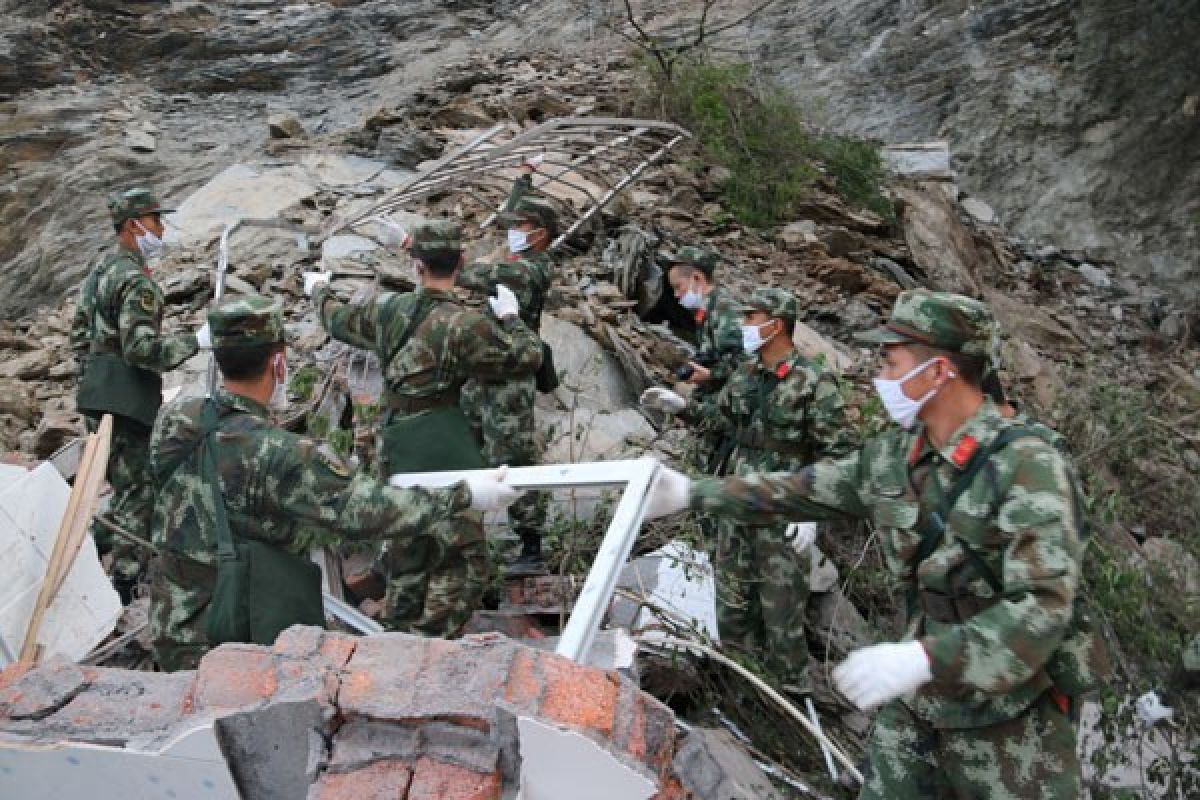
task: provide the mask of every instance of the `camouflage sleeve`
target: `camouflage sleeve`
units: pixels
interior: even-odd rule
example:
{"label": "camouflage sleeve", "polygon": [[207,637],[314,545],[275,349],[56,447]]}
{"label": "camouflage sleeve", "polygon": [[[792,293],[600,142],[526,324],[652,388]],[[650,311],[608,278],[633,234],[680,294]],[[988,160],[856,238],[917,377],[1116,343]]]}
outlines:
{"label": "camouflage sleeve", "polygon": [[741,362],[745,355],[743,348],[741,328],[741,317],[731,304],[723,304],[715,312],[711,332],[711,338],[703,349],[705,353],[716,360],[715,365],[709,368],[713,379],[718,385],[726,381]]}
{"label": "camouflage sleeve", "polygon": [[534,374],[541,365],[542,357],[541,339],[521,320],[516,318],[499,322],[480,313],[471,325],[466,326],[459,341],[460,362],[470,376],[486,380],[496,380],[526,377]]}
{"label": "camouflage sleeve", "polygon": [[936,681],[994,693],[1005,692],[1030,680],[1045,664],[1058,647],[1072,618],[1074,596],[1078,589],[1080,544],[1076,531],[1071,490],[1063,458],[1049,445],[1039,441],[1022,441],[998,456],[998,461],[1012,454],[1011,480],[996,513],[997,533],[1003,540],[1001,601],[960,624],[946,627],[940,634],[922,639]]}
{"label": "camouflage sleeve", "polygon": [[82,286],[76,302],[69,338],[70,348],[80,361],[90,350],[90,320],[85,308]]}
{"label": "camouflage sleeve", "polygon": [[118,323],[122,356],[129,364],[156,372],[163,372],[173,369],[198,351],[198,344],[194,334],[179,336],[161,334],[161,324],[163,309],[161,292],[145,276],[139,275],[122,289]]}
{"label": "camouflage sleeve", "polygon": [[751,524],[766,524],[788,521],[807,521],[866,516],[867,510],[859,491],[863,483],[862,470],[863,450],[858,450],[837,460],[826,460],[809,466],[796,473],[762,473],[722,479],[708,479],[692,482],[690,504],[693,509]]}
{"label": "camouflage sleeve", "polygon": [[348,304],[336,298],[327,283],[317,285],[313,293],[313,299],[322,327],[336,340],[364,349],[374,349],[377,339],[379,310],[387,295],[380,295],[370,304]]}
{"label": "camouflage sleeve", "polygon": [[707,391],[701,386],[697,386],[688,394],[686,407],[678,416],[690,425],[707,434],[718,435],[731,435],[736,432],[730,408],[731,392],[730,381],[726,381],[717,392]]}
{"label": "camouflage sleeve", "polygon": [[301,438],[296,445],[278,449],[277,456],[282,462],[270,474],[280,476],[277,489],[263,493],[264,513],[285,515],[297,522],[296,530],[303,532],[292,545],[296,550],[305,550],[311,546],[345,540],[397,539],[421,536],[435,523],[467,509],[470,503],[470,493],[464,481],[440,490],[392,488],[363,472],[351,476],[341,459],[323,445]]}
{"label": "camouflage sleeve", "polygon": [[808,430],[812,440],[815,454],[825,458],[837,458],[850,452],[855,446],[855,434],[847,423],[845,392],[837,379],[831,372],[818,372],[813,388],[808,413]]}
{"label": "camouflage sleeve", "polygon": [[496,265],[483,262],[477,262],[465,266],[460,272],[456,280],[457,285],[467,289],[485,294],[490,294],[495,283],[499,281],[496,275]]}
{"label": "camouflage sleeve", "polygon": [[515,180],[509,195],[503,208],[504,211],[511,211],[523,197],[533,194],[535,190],[533,186],[531,173],[523,173]]}

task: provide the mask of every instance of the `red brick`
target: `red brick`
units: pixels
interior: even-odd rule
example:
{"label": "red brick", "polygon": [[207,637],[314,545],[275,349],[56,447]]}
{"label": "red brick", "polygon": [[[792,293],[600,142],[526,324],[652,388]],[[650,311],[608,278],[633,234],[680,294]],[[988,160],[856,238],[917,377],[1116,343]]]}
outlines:
{"label": "red brick", "polygon": [[613,732],[614,718],[619,682],[616,674],[593,668],[578,665],[562,657],[544,653],[540,660],[546,683],[546,688],[540,712],[544,716],[569,725],[593,729],[610,738]]}
{"label": "red brick", "polygon": [[396,759],[384,759],[347,773],[325,773],[317,783],[316,792],[308,795],[318,800],[404,800],[410,784],[413,772],[410,763]]}
{"label": "red brick", "polygon": [[531,651],[522,649],[517,651],[509,671],[505,695],[505,700],[519,711],[535,711],[544,689],[538,670],[539,665],[537,655]]}
{"label": "red brick", "polygon": [[679,783],[678,779],[672,778],[664,784],[660,791],[653,796],[652,800],[687,800],[693,796]]}
{"label": "red brick", "polygon": [[499,800],[502,795],[502,782],[499,772],[481,773],[462,767],[423,757],[418,760],[407,800]]}
{"label": "red brick", "polygon": [[245,708],[256,707],[273,696],[278,687],[278,680],[275,669],[274,656],[269,650],[247,645],[222,645],[204,656],[199,666],[192,700],[195,710],[219,708]]}
{"label": "red brick", "polygon": [[334,669],[343,669],[354,653],[357,643],[357,639],[349,636],[343,636],[327,635],[321,643],[320,650],[322,655]]}

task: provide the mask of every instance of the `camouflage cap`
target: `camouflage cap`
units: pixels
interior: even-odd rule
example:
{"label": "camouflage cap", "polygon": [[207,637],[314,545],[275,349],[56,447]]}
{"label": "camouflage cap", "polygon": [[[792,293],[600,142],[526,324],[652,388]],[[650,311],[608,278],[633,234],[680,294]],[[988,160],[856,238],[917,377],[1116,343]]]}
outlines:
{"label": "camouflage cap", "polygon": [[513,225],[523,223],[531,223],[554,233],[558,230],[558,211],[548,198],[534,194],[519,198],[512,209],[504,210],[497,216],[497,220],[500,225]]}
{"label": "camouflage cap", "polygon": [[698,269],[706,275],[710,277],[714,274],[719,258],[716,252],[703,248],[692,246],[686,246],[667,256],[667,260],[671,263],[687,264]]}
{"label": "camouflage cap", "polygon": [[896,299],[891,316],[885,325],[873,330],[855,334],[858,340],[880,344],[921,344],[939,349],[987,358],[991,354],[995,324],[989,307],[980,301],[958,294],[931,291],[927,289],[913,289],[901,293]]}
{"label": "camouflage cap", "polygon": [[761,288],[754,291],[749,301],[743,304],[739,309],[743,314],[753,311],[764,311],[771,317],[796,322],[799,315],[798,301],[793,293],[779,288]]}
{"label": "camouflage cap", "polygon": [[414,257],[419,258],[432,253],[454,253],[461,252],[463,248],[463,239],[461,226],[457,222],[447,219],[438,219],[420,225],[411,232],[412,241],[410,247],[410,251]]}
{"label": "camouflage cap", "polygon": [[207,313],[214,348],[277,344],[285,341],[284,325],[281,305],[267,298],[259,295],[227,297]]}
{"label": "camouflage cap", "polygon": [[135,219],[150,213],[169,213],[175,210],[162,207],[157,196],[153,192],[145,188],[137,187],[109,196],[107,204],[113,223],[118,226],[130,219]]}

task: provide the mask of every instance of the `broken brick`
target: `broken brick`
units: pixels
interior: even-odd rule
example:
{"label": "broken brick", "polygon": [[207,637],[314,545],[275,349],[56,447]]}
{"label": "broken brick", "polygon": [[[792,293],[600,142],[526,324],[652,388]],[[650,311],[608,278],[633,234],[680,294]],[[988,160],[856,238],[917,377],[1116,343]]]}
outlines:
{"label": "broken brick", "polygon": [[309,800],[402,800],[409,788],[413,772],[411,765],[399,759],[385,759],[351,771],[342,773],[325,772],[309,792]]}
{"label": "broken brick", "polygon": [[502,781],[498,771],[482,774],[466,768],[428,758],[420,758],[417,763],[412,782],[409,789],[408,800],[498,800],[502,795]]}

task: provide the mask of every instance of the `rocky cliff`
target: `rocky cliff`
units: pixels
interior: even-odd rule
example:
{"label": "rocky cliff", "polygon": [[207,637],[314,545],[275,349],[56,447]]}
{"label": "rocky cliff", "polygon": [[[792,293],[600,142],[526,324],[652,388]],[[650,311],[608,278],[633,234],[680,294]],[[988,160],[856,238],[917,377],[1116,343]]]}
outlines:
{"label": "rocky cliff", "polygon": [[963,188],[991,204],[1010,229],[1029,238],[1048,240],[1063,248],[1086,251],[1089,258],[1114,261],[1175,286],[1195,285],[1200,238],[1200,54],[1200,3],[1195,0],[1016,0],[978,3],[965,0],[809,0],[775,4],[756,21],[749,35],[758,57],[796,93],[821,109],[832,127],[893,140],[949,139]]}

